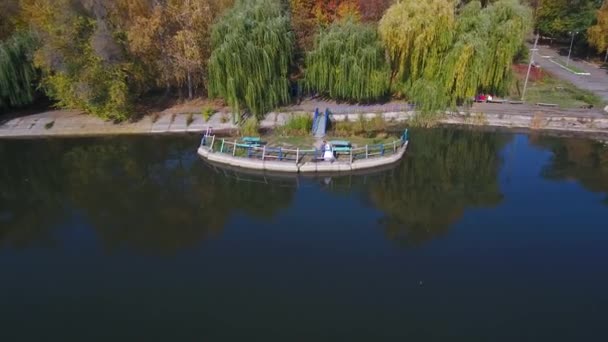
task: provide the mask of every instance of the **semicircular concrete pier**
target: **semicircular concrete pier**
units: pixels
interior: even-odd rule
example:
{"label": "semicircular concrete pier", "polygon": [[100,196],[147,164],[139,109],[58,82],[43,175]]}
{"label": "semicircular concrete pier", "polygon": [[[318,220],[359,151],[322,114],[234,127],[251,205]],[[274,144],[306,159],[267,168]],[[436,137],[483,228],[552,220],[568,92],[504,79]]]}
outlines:
{"label": "semicircular concrete pier", "polygon": [[400,141],[387,146],[392,148],[389,153],[384,154],[384,146],[381,155],[379,153],[373,156],[367,153],[367,147],[365,147],[365,159],[353,159],[351,151],[351,161],[332,161],[312,160],[304,161],[300,158],[279,161],[269,155],[256,158],[250,157],[237,156],[236,153],[228,153],[214,150],[213,141],[209,144],[210,137],[206,137],[201,144],[198,150],[198,155],[212,163],[217,164],[244,169],[273,172],[294,173],[341,173],[369,169],[373,169],[399,162],[407,150],[409,144],[409,140],[398,140]]}

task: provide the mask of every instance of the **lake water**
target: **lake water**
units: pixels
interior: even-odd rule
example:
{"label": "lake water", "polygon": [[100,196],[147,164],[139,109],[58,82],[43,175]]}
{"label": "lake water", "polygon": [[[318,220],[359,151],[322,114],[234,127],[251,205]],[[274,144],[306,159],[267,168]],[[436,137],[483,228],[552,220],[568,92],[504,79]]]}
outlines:
{"label": "lake water", "polygon": [[206,165],[195,153],[199,136],[182,136],[0,141],[0,341],[527,341],[608,341],[608,148],[589,140],[437,129],[412,132],[410,150],[402,163],[393,169],[364,177],[266,179],[218,170]]}

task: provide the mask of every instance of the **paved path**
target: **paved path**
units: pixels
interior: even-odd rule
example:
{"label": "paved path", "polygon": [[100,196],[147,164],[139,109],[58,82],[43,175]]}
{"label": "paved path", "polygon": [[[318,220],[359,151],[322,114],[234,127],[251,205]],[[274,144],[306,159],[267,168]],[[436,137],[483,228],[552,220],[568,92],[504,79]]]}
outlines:
{"label": "paved path", "polygon": [[62,136],[97,135],[155,133],[188,132],[201,132],[211,126],[216,130],[229,130],[236,128],[219,114],[215,115],[206,123],[200,114],[192,116],[193,121],[188,125],[189,114],[168,114],[160,115],[154,122],[153,117],[148,116],[136,122],[126,122],[117,124],[110,121],[105,121],[93,116],[74,111],[65,111],[52,111],[0,121],[0,137]]}
{"label": "paved path", "polygon": [[579,88],[590,91],[603,98],[604,101],[608,102],[608,70],[602,69],[597,66],[577,60],[571,60],[570,64],[591,74],[587,76],[574,74],[552,62],[550,58],[559,58],[565,61],[568,57],[562,57],[554,50],[545,46],[540,46],[536,56],[535,60],[543,69],[547,70],[557,77],[566,80],[570,82]]}
{"label": "paved path", "polygon": [[548,107],[529,104],[515,104],[479,103],[475,103],[469,111],[476,113],[488,113],[507,116],[512,116],[516,115],[521,116],[534,116],[540,113],[544,116],[561,117],[594,118],[608,118],[608,114],[598,109],[578,109],[574,108],[570,109],[562,109],[554,107]]}
{"label": "paved path", "polygon": [[[169,112],[161,114],[154,120],[152,116],[148,116],[136,122],[115,123],[73,111],[49,111],[42,113],[12,118],[0,118],[0,137],[88,136],[95,135],[171,133],[184,132],[203,132],[210,126],[216,131],[236,130],[237,126],[228,122],[228,114],[216,113],[206,122],[200,114],[180,114]],[[577,127],[567,124],[568,120],[586,122],[590,120],[598,122],[608,121],[608,115],[596,109],[571,109],[567,110],[524,104],[505,104],[483,103],[477,104],[465,111],[469,113],[482,113],[488,116],[495,116],[499,126],[509,127],[526,125],[539,117],[550,118],[554,121],[563,119],[566,130],[577,131]],[[400,103],[390,103],[385,105],[361,106],[343,105],[332,103],[321,103],[329,107],[334,115],[350,114],[348,120],[358,120],[359,115],[365,113],[369,119],[377,113],[384,113],[385,118],[406,119],[410,117],[412,112],[408,109],[408,105]],[[320,103],[310,101],[293,108],[288,112],[268,114],[260,124],[261,128],[271,128],[285,124],[292,113],[303,112],[313,113],[315,107],[320,107]],[[441,122],[456,124],[461,121],[466,121],[466,117],[458,117],[444,118]],[[597,126],[595,130],[605,130]],[[191,116],[192,122],[187,123]]]}
{"label": "paved path", "polygon": [[[196,132],[204,132],[210,127],[215,131],[232,131],[238,129],[237,125],[231,123],[228,114],[222,113],[216,113],[206,122],[198,109],[196,114],[185,113],[179,114],[170,112],[162,113],[157,117],[147,116],[136,122],[115,123],[76,111],[57,110],[12,118],[0,118],[0,138],[7,137],[35,137],[58,136],[85,136],[131,134],[179,133]],[[282,125],[286,123],[290,115],[285,113],[270,113],[260,123],[260,128],[270,128]],[[192,122],[188,122],[191,117]]]}

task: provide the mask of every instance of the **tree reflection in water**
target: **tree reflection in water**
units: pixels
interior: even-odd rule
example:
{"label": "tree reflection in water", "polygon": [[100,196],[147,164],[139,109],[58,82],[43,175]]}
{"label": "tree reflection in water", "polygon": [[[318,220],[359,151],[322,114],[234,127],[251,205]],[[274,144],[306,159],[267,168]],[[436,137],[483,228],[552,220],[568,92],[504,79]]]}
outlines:
{"label": "tree reflection in water", "polygon": [[[33,246],[52,246],[57,243],[57,228],[69,225],[90,225],[106,249],[129,248],[151,254],[172,254],[182,249],[195,246],[204,240],[218,235],[235,214],[243,214],[255,219],[266,220],[290,206],[297,188],[297,180],[292,178],[282,181],[218,172],[201,161],[192,147],[196,145],[198,137],[139,137],[98,139],[5,141],[0,147],[0,245],[18,248]],[[388,238],[406,246],[418,245],[447,232],[450,226],[461,218],[467,208],[498,205],[502,198],[497,177],[501,164],[499,152],[509,139],[511,135],[442,129],[416,131],[412,133],[412,144],[403,162],[393,169],[368,176],[332,177],[328,185],[325,178],[305,183],[347,196],[360,196],[365,204],[378,208],[385,216],[379,221]],[[599,143],[588,140],[540,137],[531,137],[532,143],[550,149],[555,154],[542,174],[549,179],[575,179],[592,191],[608,193],[608,148]]]}
{"label": "tree reflection in water", "polygon": [[608,146],[604,143],[587,139],[573,138],[561,138],[542,136],[532,136],[530,140],[532,144],[548,149],[553,153],[550,163],[544,167],[542,175],[548,179],[557,180],[563,180],[572,179],[577,181],[588,190],[593,192],[606,194],[605,203],[608,204]]}
{"label": "tree reflection in water", "polygon": [[400,166],[396,169],[379,178],[375,178],[368,188],[368,192],[371,202],[386,215],[381,222],[387,236],[403,245],[418,245],[435,237],[446,233],[451,225],[461,218],[466,208],[494,206],[500,203],[502,199],[498,178],[498,173],[501,163],[499,151],[511,139],[509,135],[471,131],[462,131],[443,129],[413,131],[411,148]]}
{"label": "tree reflection in water", "polygon": [[281,209],[289,206],[295,189],[266,184],[243,182],[219,174],[204,165],[197,156],[192,146],[196,146],[196,138],[189,139],[170,137],[132,137],[124,138],[33,141],[13,141],[0,145],[0,158],[5,166],[0,173],[0,209],[3,218],[0,222],[0,245],[25,247],[41,243],[53,245],[53,229],[81,214],[84,218],[83,223],[91,225],[106,248],[110,250],[121,247],[133,248],[143,252],[157,254],[175,253],[181,249],[194,246],[206,239],[218,235],[230,217],[240,212],[255,218],[264,219],[270,218]]}
{"label": "tree reflection in water", "polygon": [[64,220],[65,192],[64,173],[60,166],[61,162],[60,157],[63,152],[61,144],[51,141],[6,141],[0,144],[0,209],[0,245],[7,244],[16,247],[24,247],[32,245],[52,246],[54,242],[49,228]]}

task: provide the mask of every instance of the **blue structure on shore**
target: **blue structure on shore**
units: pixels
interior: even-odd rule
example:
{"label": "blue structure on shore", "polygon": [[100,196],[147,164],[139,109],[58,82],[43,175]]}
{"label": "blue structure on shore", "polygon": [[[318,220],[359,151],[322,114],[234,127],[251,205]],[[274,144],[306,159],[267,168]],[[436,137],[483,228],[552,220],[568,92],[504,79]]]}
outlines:
{"label": "blue structure on shore", "polygon": [[325,137],[327,127],[329,110],[327,108],[324,114],[320,114],[318,108],[315,111],[313,121],[312,133],[315,138],[321,138]]}

